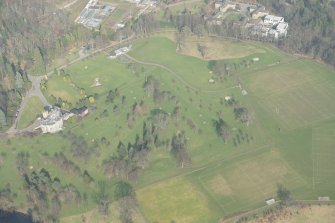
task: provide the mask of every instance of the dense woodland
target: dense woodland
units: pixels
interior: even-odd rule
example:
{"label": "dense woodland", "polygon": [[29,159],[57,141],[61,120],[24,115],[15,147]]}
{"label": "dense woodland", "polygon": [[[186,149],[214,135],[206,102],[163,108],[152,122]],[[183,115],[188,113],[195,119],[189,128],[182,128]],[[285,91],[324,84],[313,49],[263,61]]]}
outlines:
{"label": "dense woodland", "polygon": [[276,41],[272,38],[266,38],[259,36],[252,36],[249,30],[245,28],[246,20],[236,21],[223,21],[221,25],[213,24],[210,19],[214,14],[213,7],[209,6],[214,3],[209,1],[201,7],[200,12],[192,12],[186,8],[180,13],[176,14],[171,12],[167,6],[164,12],[164,17],[175,25],[178,31],[177,40],[178,47],[182,46],[183,36],[191,32],[196,35],[200,36],[209,34],[227,37],[232,37],[242,39],[251,39],[260,41],[273,42],[282,49],[291,53],[297,53],[306,55],[316,59],[320,59],[326,63],[335,66],[335,2],[330,0],[325,0],[321,1],[317,0],[258,0],[258,3],[263,5],[273,14],[283,16],[290,26],[287,38]]}
{"label": "dense woodland", "polygon": [[16,110],[20,103],[21,99],[25,92],[29,87],[29,81],[27,75],[28,68],[40,67],[45,68],[41,70],[35,69],[36,71],[45,72],[47,64],[57,55],[61,55],[68,46],[70,39],[74,37],[71,25],[67,21],[67,17],[64,13],[45,1],[39,0],[24,1],[16,0],[0,0],[0,43],[1,49],[0,66],[0,126],[3,127],[10,124],[12,119],[15,115]]}
{"label": "dense woodland", "polygon": [[331,0],[260,0],[261,3],[272,9],[273,12],[284,17],[286,21],[290,24],[289,34],[288,38],[283,41],[278,43],[282,49],[298,52],[312,56],[315,58],[320,58],[325,62],[335,67],[335,2]]}

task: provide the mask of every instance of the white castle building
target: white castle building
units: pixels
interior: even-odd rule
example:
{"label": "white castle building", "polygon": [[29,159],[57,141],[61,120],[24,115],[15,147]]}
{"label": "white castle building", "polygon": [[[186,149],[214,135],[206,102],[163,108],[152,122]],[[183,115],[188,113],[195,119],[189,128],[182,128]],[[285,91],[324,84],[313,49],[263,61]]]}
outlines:
{"label": "white castle building", "polygon": [[46,109],[47,110],[43,112],[43,115],[40,121],[41,121],[41,123],[40,127],[42,131],[42,133],[55,133],[61,131],[63,128],[63,116],[62,112],[60,108],[53,106],[55,107],[50,107]]}

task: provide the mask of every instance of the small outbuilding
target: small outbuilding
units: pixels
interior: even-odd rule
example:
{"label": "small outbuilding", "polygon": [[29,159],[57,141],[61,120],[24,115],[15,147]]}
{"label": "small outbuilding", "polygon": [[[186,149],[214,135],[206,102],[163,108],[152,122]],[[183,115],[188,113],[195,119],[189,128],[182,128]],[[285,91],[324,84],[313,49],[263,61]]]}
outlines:
{"label": "small outbuilding", "polygon": [[323,197],[318,197],[318,201],[330,201],[330,197],[326,196],[321,196]]}
{"label": "small outbuilding", "polygon": [[276,202],[274,198],[272,198],[265,200],[265,201],[267,205],[272,205],[276,203],[274,202]]}
{"label": "small outbuilding", "polygon": [[89,112],[87,107],[85,106],[84,106],[80,108],[74,108],[70,110],[71,113],[77,116],[83,117],[87,115],[88,113]]}

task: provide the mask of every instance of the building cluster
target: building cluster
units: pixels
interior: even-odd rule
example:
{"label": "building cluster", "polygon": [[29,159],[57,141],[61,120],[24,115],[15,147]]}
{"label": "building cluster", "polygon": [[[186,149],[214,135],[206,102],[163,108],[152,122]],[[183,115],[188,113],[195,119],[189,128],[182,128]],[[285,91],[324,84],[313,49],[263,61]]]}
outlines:
{"label": "building cluster", "polygon": [[115,9],[115,7],[108,3],[101,3],[97,1],[99,0],[90,0],[80,14],[76,19],[75,22],[81,24],[90,29],[94,29],[96,30],[98,29],[105,18],[111,15],[111,14]]}
{"label": "building cluster", "polygon": [[251,35],[257,35],[263,37],[271,37],[277,39],[288,36],[287,35],[289,24],[285,22],[283,17],[272,15],[266,10],[264,6],[258,4],[242,2],[223,0],[219,0],[214,3],[214,9],[216,10],[216,14],[210,19],[210,23],[216,25],[221,25],[224,19],[231,13],[240,15],[239,21],[234,21],[249,30]]}
{"label": "building cluster", "polygon": [[110,59],[114,59],[121,55],[125,54],[125,53],[129,52],[132,46],[130,45],[128,46],[126,46],[113,51],[110,55],[109,57]]}
{"label": "building cluster", "polygon": [[276,39],[287,36],[288,28],[289,26],[287,22],[285,22],[283,17],[271,15],[265,15],[262,19],[262,23],[255,24],[251,23],[246,24],[252,29],[252,34],[257,35],[259,35],[263,37],[271,37]]}
{"label": "building cluster", "polygon": [[79,117],[83,117],[87,115],[88,113],[88,107],[84,106],[80,108],[76,108],[69,111],[62,110],[62,109],[56,106],[46,106],[44,112],[42,113],[42,117],[39,118],[40,125],[35,129],[41,129],[42,133],[55,133],[63,130],[63,127],[64,121],[68,120],[71,117],[75,116]]}
{"label": "building cluster", "polygon": [[55,133],[62,130],[63,126],[63,114],[60,108],[56,107],[46,107],[44,112],[42,113],[42,117],[40,120],[40,127],[42,131],[42,133]]}

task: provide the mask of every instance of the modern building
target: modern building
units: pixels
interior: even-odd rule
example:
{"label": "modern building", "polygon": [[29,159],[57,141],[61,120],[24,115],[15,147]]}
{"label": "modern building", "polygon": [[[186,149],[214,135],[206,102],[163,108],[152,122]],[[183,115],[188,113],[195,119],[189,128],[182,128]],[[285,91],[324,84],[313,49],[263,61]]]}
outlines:
{"label": "modern building", "polygon": [[278,24],[276,28],[276,29],[278,32],[280,36],[285,36],[287,35],[287,31],[289,26],[288,23],[284,22],[282,22]]}
{"label": "modern building", "polygon": [[267,15],[265,16],[263,21],[265,25],[272,25],[270,26],[278,25],[280,23],[284,23],[284,18],[282,17],[271,15]]}

